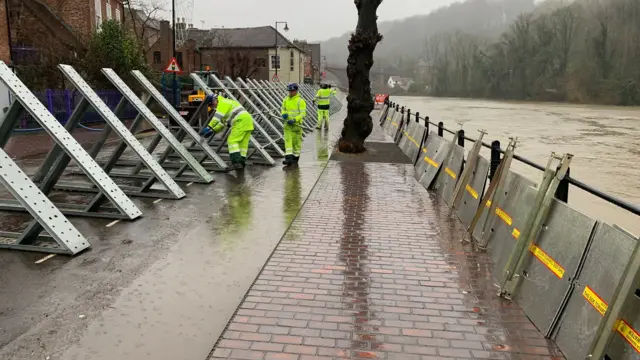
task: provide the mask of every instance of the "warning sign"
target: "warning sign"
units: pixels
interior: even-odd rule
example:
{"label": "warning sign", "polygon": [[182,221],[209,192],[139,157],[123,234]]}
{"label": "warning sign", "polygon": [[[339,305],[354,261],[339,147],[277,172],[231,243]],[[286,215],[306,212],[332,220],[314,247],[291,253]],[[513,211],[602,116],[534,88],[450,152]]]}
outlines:
{"label": "warning sign", "polygon": [[636,331],[624,320],[620,320],[617,326],[617,330],[632,347],[640,354],[640,334]]}
{"label": "warning sign", "polygon": [[535,245],[531,243],[530,250],[537,259],[541,262],[554,274],[560,279],[562,279],[565,272],[565,269],[560,265],[551,257],[547,254],[540,248]]}
{"label": "warning sign", "polygon": [[165,72],[170,72],[177,73],[182,72],[177,62],[176,58],[172,58],[165,70]]}
{"label": "warning sign", "polygon": [[583,292],[583,296],[601,315],[605,315],[609,305],[588,286],[586,286]]}
{"label": "warning sign", "polygon": [[277,74],[274,74],[271,80],[274,82],[279,82],[279,78]]}

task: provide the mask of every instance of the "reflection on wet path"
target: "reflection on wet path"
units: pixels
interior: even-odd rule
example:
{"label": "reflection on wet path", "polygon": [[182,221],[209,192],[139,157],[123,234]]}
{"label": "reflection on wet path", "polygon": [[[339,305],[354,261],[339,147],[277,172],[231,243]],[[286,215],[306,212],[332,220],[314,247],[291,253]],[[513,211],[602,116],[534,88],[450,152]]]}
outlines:
{"label": "reflection on wet path", "polygon": [[370,308],[370,283],[368,243],[364,232],[366,225],[367,206],[369,201],[368,189],[369,183],[369,175],[363,163],[348,165],[340,163],[340,177],[342,185],[342,211],[343,215],[339,259],[345,266],[344,272],[342,301],[345,309],[345,313],[352,312],[352,330],[351,343],[352,357],[373,357],[376,355],[367,351],[378,349],[380,345],[375,333],[377,326],[375,315]]}
{"label": "reflection on wet path", "polygon": [[537,331],[517,305],[503,301],[496,296],[487,255],[473,251],[460,241],[465,231],[460,223],[450,217],[446,204],[439,202],[413,179],[413,168],[409,165],[330,161],[310,196],[253,286],[224,333],[213,354],[213,359],[304,359],[309,358],[411,360],[448,358],[559,359],[563,356]]}

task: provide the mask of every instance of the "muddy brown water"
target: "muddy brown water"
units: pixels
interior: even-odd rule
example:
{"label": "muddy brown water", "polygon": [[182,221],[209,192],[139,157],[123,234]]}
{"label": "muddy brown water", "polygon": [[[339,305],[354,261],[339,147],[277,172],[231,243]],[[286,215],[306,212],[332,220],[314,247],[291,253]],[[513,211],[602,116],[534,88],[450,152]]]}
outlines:
{"label": "muddy brown water", "polygon": [[[442,121],[448,129],[457,130],[462,126],[468,136],[475,138],[478,134],[478,129],[486,130],[485,142],[500,140],[504,148],[508,144],[508,137],[518,137],[516,153],[542,165],[546,163],[551,152],[574,154],[571,166],[571,176],[614,196],[640,206],[640,107],[628,107],[589,106],[566,104],[510,102],[443,98],[417,97],[393,97],[392,101],[430,118],[432,122]],[[640,236],[640,218],[576,188],[570,187],[569,204],[587,214],[612,224],[616,224]],[[538,183],[543,173],[515,160],[513,169]],[[482,155],[489,157],[488,150]]]}

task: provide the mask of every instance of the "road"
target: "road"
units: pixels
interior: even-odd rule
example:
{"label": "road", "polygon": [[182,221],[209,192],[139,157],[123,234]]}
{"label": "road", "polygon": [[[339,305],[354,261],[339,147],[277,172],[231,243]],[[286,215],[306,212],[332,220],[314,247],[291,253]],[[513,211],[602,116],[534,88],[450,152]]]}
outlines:
{"label": "road", "polygon": [[[457,130],[462,125],[467,135],[476,138],[478,129],[487,130],[486,143],[499,139],[504,147],[511,136],[519,139],[516,153],[544,165],[551,151],[574,154],[571,169],[571,176],[610,194],[636,204],[640,204],[640,114],[640,108],[574,105],[569,104],[517,102],[421,97],[393,97],[392,101],[430,118],[432,122],[442,121],[447,128]],[[640,236],[640,222],[637,217],[578,189],[570,188],[569,203],[585,213],[613,224],[617,224]],[[537,182],[541,179],[541,172],[516,161],[513,167],[518,172]],[[483,154],[489,156],[488,151]]]}

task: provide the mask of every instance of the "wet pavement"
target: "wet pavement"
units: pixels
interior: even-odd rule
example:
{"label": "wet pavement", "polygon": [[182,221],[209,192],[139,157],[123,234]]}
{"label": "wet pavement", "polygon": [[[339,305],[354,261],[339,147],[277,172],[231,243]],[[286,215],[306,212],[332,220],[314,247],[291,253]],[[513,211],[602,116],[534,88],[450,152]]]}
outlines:
{"label": "wet pavement", "polygon": [[69,218],[93,245],[91,249],[74,257],[56,256],[38,264],[43,254],[13,251],[0,251],[0,299],[0,359],[174,359],[205,359],[257,275],[304,202],[327,162],[343,115],[334,116],[332,134],[309,134],[305,139],[299,169],[284,172],[281,167],[251,166],[243,174],[216,174],[214,185],[181,184],[189,196],[179,201],[133,198],[145,215],[135,222],[79,218]]}
{"label": "wet pavement", "polygon": [[544,338],[515,303],[497,298],[489,255],[475,251],[461,240],[465,232],[460,222],[452,217],[446,204],[428,192],[413,178],[414,170],[412,165],[350,161],[330,161],[300,212],[242,302],[211,355],[210,359],[288,359],[292,360],[349,359],[396,359],[400,360],[453,358],[500,359],[563,359],[554,344]]}

